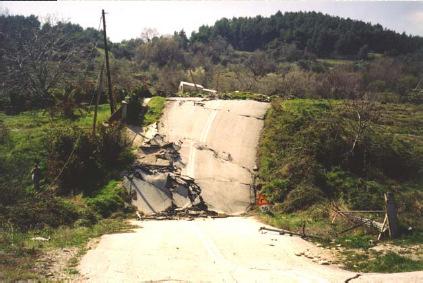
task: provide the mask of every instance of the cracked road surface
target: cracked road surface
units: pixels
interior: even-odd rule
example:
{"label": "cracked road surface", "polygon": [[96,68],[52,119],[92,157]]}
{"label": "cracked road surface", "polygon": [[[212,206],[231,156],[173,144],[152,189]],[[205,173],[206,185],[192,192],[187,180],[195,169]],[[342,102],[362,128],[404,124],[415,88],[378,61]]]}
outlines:
{"label": "cracked road surface", "polygon": [[164,136],[167,141],[172,142],[183,141],[180,153],[182,161],[185,165],[182,173],[195,179],[201,190],[201,195],[210,210],[235,215],[244,213],[253,201],[253,193],[251,188],[252,180],[252,172],[256,164],[256,149],[263,124],[264,115],[270,104],[261,102],[245,100],[203,100],[196,98],[175,98],[168,101],[164,114],[159,124],[159,133]]}
{"label": "cracked road surface", "polygon": [[[333,266],[323,266],[313,262],[309,259],[295,256],[295,253],[310,249],[320,249],[298,237],[282,236],[271,232],[263,234],[258,231],[262,224],[252,218],[240,217],[231,217],[220,219],[196,219],[192,221],[180,220],[149,221],[135,222],[141,227],[132,233],[105,235],[95,249],[89,251],[82,259],[79,270],[84,279],[93,282],[231,282],[344,282],[349,278],[355,277],[356,273],[345,271]],[[364,274],[349,282],[423,282],[423,272],[387,274]]]}

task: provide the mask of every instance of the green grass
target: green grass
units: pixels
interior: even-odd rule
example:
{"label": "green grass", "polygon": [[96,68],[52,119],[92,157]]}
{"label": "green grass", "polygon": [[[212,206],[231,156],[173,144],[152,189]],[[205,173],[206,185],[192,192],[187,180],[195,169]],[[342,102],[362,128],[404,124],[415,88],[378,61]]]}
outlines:
{"label": "green grass", "polygon": [[[299,99],[286,100],[274,99],[266,115],[262,134],[259,145],[259,172],[256,186],[275,204],[270,214],[260,216],[264,221],[272,225],[300,233],[304,222],[306,226],[306,232],[329,240],[336,239],[334,243],[352,251],[358,250],[367,251],[372,245],[378,235],[361,227],[342,232],[353,225],[340,218],[331,224],[330,204],[335,201],[342,209],[361,210],[384,210],[383,194],[388,191],[394,192],[399,214],[399,220],[402,228],[413,227],[414,233],[393,243],[399,245],[423,244],[421,233],[423,229],[423,198],[421,173],[423,169],[423,105],[370,103],[365,107],[370,107],[366,115],[370,115],[369,126],[358,142],[352,155],[347,154],[352,147],[356,132],[358,106],[347,100]],[[373,271],[382,270],[381,265],[401,261],[393,256],[379,259],[371,267]],[[405,260],[404,266],[413,266],[413,262]],[[357,261],[363,255],[359,254],[351,259]],[[375,219],[382,222],[381,216]],[[400,264],[398,268],[404,267]]]}
{"label": "green grass", "polygon": [[[324,202],[328,200],[337,201],[351,209],[381,209],[383,205],[383,193],[393,189],[399,201],[401,213],[416,212],[423,214],[421,207],[423,196],[419,188],[423,183],[419,173],[423,168],[423,116],[423,107],[415,105],[382,104],[378,103],[372,104],[369,113],[375,113],[369,122],[369,126],[354,149],[354,154],[349,155],[356,133],[357,120],[354,105],[349,101],[340,101],[301,99],[285,100],[276,99],[267,113],[263,132],[259,146],[259,185],[270,201],[280,203],[284,212],[292,212],[306,209],[314,204]],[[414,216],[414,225],[421,225],[420,217]]]}
{"label": "green grass", "polygon": [[[70,273],[76,271],[72,268],[77,265],[78,260],[86,251],[85,247],[89,240],[100,236],[104,234],[124,232],[129,231],[134,227],[121,219],[105,219],[92,226],[88,227],[61,227],[57,229],[45,229],[26,232],[21,232],[5,229],[0,232],[0,281],[6,281],[25,280],[32,279],[44,281],[43,275],[34,271],[35,261],[45,252],[53,249],[62,248],[78,247],[79,251],[76,258],[69,261]],[[35,241],[30,239],[37,236],[51,239],[48,241]]]}
{"label": "green grass", "polygon": [[156,122],[159,120],[162,114],[163,110],[165,106],[166,100],[164,97],[156,96],[150,99],[147,105],[147,110],[143,117],[142,126],[147,126]]}
{"label": "green grass", "polygon": [[112,180],[95,195],[86,199],[87,205],[92,208],[98,213],[104,217],[108,217],[114,212],[120,209],[124,208],[123,190],[121,186],[119,181]]}
{"label": "green grass", "polygon": [[219,98],[222,99],[242,100],[250,100],[265,101],[269,101],[269,100],[268,96],[256,93],[246,92],[239,91],[237,92],[231,92],[227,93],[219,94]]}
{"label": "green grass", "polygon": [[405,272],[418,271],[423,269],[423,260],[414,260],[408,257],[400,255],[396,253],[392,252],[388,252],[382,255],[377,253],[370,257],[368,255],[352,253],[348,253],[346,258],[347,260],[346,267],[354,271],[367,272],[394,273],[399,272]]}
{"label": "green grass", "polygon": [[[8,130],[8,138],[4,143],[0,143],[0,167],[4,169],[0,177],[0,181],[10,185],[27,187],[31,184],[30,175],[30,170],[36,160],[40,160],[42,169],[45,166],[44,161],[47,152],[45,140],[49,138],[48,135],[50,130],[54,128],[59,128],[66,125],[73,125],[88,129],[92,128],[93,116],[93,111],[88,112],[74,120],[65,119],[61,117],[52,117],[44,110],[24,112],[17,115],[7,115],[0,112],[0,121],[2,121]],[[99,105],[98,112],[98,123],[105,121],[110,115],[109,104]]]}

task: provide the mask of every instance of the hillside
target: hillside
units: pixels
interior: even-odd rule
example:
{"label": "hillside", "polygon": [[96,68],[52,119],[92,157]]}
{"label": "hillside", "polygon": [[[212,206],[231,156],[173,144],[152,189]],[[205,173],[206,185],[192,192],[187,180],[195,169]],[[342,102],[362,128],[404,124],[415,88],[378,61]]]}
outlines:
{"label": "hillside", "polygon": [[348,56],[359,57],[367,52],[384,53],[394,55],[414,52],[423,45],[423,39],[419,37],[408,36],[383,28],[380,24],[374,25],[360,21],[331,16],[313,12],[288,12],[283,14],[280,11],[269,17],[258,16],[250,18],[244,17],[229,19],[224,18],[218,21],[212,26],[201,26],[198,32],[194,32],[190,38],[191,42],[209,42],[218,38],[224,39],[236,49],[244,51],[254,51],[258,49],[269,50],[280,48],[284,45],[294,44],[301,51],[314,53],[318,56]]}

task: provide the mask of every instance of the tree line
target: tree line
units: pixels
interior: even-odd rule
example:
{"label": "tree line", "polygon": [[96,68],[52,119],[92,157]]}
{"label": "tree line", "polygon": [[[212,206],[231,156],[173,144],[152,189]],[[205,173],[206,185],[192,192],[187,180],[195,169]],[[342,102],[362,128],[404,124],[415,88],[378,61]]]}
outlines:
{"label": "tree line", "polygon": [[[419,81],[423,68],[423,38],[394,32],[377,25],[310,12],[284,13],[279,12],[269,17],[220,19],[212,26],[203,26],[189,36],[182,30],[166,36],[161,36],[152,29],[145,29],[138,38],[115,43],[110,42],[113,91],[117,101],[132,93],[155,94],[164,96],[175,95],[180,80],[192,80],[209,88],[215,88],[220,92],[245,91],[279,96],[349,98],[371,92],[373,98],[395,101],[422,101],[421,96],[413,92]],[[49,108],[72,117],[72,106],[89,103],[95,90],[98,73],[101,66],[104,49],[101,31],[91,28],[85,29],[74,23],[48,21],[42,24],[37,17],[0,15],[0,110],[13,113],[36,108]]]}
{"label": "tree line", "polygon": [[405,33],[400,34],[384,28],[379,24],[374,25],[360,21],[331,16],[315,12],[288,12],[283,14],[280,11],[269,17],[258,16],[254,17],[242,17],[230,19],[224,18],[218,21],[212,26],[201,26],[198,31],[193,33],[191,37],[191,42],[208,42],[219,37],[223,38],[237,50],[250,51],[269,49],[273,49],[279,45],[288,44],[294,44],[300,50],[311,52],[320,57],[331,56],[356,56],[366,51],[395,55],[413,52],[422,46],[423,39],[419,37],[406,35]]}

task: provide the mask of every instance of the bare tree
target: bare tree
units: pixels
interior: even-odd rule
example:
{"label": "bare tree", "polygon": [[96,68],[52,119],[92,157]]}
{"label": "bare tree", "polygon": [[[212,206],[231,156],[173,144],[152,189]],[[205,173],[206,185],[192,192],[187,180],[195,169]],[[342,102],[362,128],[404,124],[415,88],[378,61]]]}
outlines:
{"label": "bare tree", "polygon": [[140,35],[141,39],[145,42],[150,42],[153,38],[158,36],[159,34],[157,30],[157,29],[149,27],[145,27],[147,28],[144,28]]}
{"label": "bare tree", "polygon": [[30,37],[24,39],[17,44],[17,48],[3,54],[3,60],[7,66],[4,74],[6,87],[10,93],[18,93],[25,94],[41,106],[45,106],[52,102],[51,90],[58,87],[62,87],[68,84],[77,77],[76,74],[81,71],[81,66],[87,53],[83,49],[77,42],[73,41],[66,31],[67,23],[60,23],[53,25],[50,23],[45,23],[40,29],[33,29]]}

